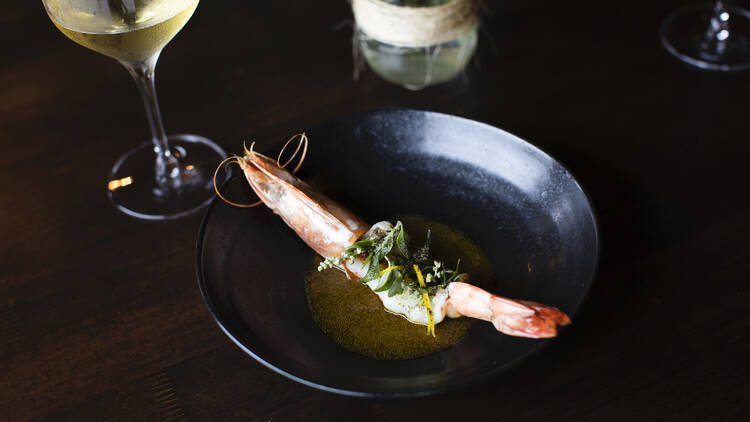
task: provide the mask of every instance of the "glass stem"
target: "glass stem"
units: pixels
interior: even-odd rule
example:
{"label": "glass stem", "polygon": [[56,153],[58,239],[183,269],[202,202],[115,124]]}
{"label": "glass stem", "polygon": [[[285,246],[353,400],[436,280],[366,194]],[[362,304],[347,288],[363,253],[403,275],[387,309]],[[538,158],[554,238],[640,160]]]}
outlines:
{"label": "glass stem", "polygon": [[714,5],[711,19],[702,44],[701,45],[704,51],[710,55],[719,56],[723,54],[726,48],[726,44],[730,34],[729,9],[728,2],[723,0],[717,0]]}
{"label": "glass stem", "polygon": [[120,61],[133,78],[141,94],[150,128],[156,156],[155,170],[156,184],[162,194],[178,187],[180,183],[181,168],[178,160],[174,153],[170,150],[165,130],[162,121],[155,88],[155,68],[159,53],[144,61],[135,63]]}

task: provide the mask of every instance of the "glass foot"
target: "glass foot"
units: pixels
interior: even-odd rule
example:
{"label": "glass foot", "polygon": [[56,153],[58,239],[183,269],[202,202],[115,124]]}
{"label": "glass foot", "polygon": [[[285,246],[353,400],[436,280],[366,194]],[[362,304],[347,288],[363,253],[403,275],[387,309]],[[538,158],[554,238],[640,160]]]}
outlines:
{"label": "glass foot", "polygon": [[[124,213],[137,218],[153,220],[169,219],[185,216],[198,210],[209,203],[215,194],[212,180],[215,169],[226,155],[222,148],[206,138],[197,135],[181,134],[168,136],[168,140],[171,150],[180,163],[182,174],[171,181],[170,186],[165,188],[157,186],[155,179],[155,167],[156,155],[152,141],[145,143],[131,150],[119,159],[111,171],[108,182],[108,196],[116,208]],[[225,180],[216,180],[219,185]]]}
{"label": "glass foot", "polygon": [[717,33],[717,39],[723,39],[720,48],[715,48],[717,44],[708,46],[706,36],[710,26],[714,8],[712,4],[686,6],[674,11],[665,20],[662,24],[660,32],[661,41],[667,50],[676,57],[685,62],[703,69],[726,71],[750,69],[750,14],[747,10],[735,7],[728,7],[728,15],[729,31],[724,34]]}

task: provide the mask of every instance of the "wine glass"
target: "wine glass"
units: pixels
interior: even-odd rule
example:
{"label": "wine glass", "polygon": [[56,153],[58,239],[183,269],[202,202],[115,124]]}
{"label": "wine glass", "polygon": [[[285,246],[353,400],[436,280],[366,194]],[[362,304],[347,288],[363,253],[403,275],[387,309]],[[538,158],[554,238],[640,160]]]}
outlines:
{"label": "wine glass", "polygon": [[186,23],[196,9],[199,0],[42,0],[48,14],[55,26],[66,36],[81,45],[118,60],[129,72],[137,84],[142,97],[151,131],[151,140],[129,151],[117,161],[111,171],[108,184],[108,194],[114,205],[123,212],[135,217],[155,220],[179,217],[198,210],[209,202],[214,194],[211,176],[213,168],[225,157],[224,151],[213,142],[201,136],[184,134],[167,136],[163,126],[155,90],[155,66],[162,49]]}
{"label": "wine glass", "polygon": [[718,0],[715,3],[689,6],[673,11],[662,23],[660,34],[662,43],[669,52],[681,60],[695,66],[705,69],[723,71],[750,69],[750,12],[739,7],[729,6],[728,1]]}

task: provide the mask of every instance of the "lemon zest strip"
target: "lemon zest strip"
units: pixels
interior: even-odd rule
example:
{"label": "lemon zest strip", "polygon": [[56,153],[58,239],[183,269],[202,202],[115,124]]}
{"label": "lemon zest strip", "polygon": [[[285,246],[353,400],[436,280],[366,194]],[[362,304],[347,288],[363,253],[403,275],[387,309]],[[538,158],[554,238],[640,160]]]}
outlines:
{"label": "lemon zest strip", "polygon": [[[422,296],[424,305],[428,312],[428,322],[427,331],[428,335],[435,337],[435,325],[433,316],[433,312],[431,306],[429,296],[427,293],[423,293]],[[425,288],[424,278],[418,266],[419,265],[414,264],[413,267],[417,276],[418,282],[421,287]]]}
{"label": "lemon zest strip", "polygon": [[399,270],[403,269],[403,267],[399,265],[392,265],[379,272],[380,277],[381,276],[385,274],[390,272],[390,271],[398,269]]}

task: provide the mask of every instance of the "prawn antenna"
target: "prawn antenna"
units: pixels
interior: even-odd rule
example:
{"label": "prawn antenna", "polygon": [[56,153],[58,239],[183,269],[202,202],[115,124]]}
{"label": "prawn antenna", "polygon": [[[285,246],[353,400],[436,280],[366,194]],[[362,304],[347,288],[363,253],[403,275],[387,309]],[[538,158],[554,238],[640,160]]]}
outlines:
{"label": "prawn antenna", "polygon": [[[294,135],[285,143],[278,155],[276,162],[277,168],[284,169],[289,165],[301,151],[301,155],[297,164],[291,172],[293,175],[299,170],[306,157],[309,142],[305,132]],[[226,203],[233,206],[241,208],[250,208],[261,204],[262,200],[249,204],[242,204],[236,203],[227,199],[221,194],[216,182],[219,170],[226,164],[238,164],[241,168],[246,164],[238,155],[233,155],[224,159],[217,167],[214,173],[213,180],[214,189],[218,197]],[[288,145],[298,138],[297,147],[288,160],[282,166],[281,160]],[[255,155],[266,156],[254,151],[255,142],[251,143],[249,149],[243,140],[243,150],[246,155]]]}
{"label": "prawn antenna", "polygon": [[[302,148],[302,153],[298,163],[296,167],[292,170],[292,174],[294,174],[298,171],[305,159],[307,151],[308,145],[308,139],[305,132],[296,134],[289,139],[282,148],[276,160],[276,164],[279,168],[283,169],[289,165],[294,159]],[[290,143],[296,139],[300,139],[295,150],[289,159],[282,165],[281,163],[281,159],[285,150]]]}
{"label": "prawn antenna", "polygon": [[[249,208],[254,207],[261,204],[263,202],[260,200],[251,204],[242,204],[236,203],[225,198],[220,192],[217,186],[216,179],[219,171],[226,163],[231,164],[235,163],[242,167],[243,165],[241,158],[235,155],[233,155],[224,159],[217,167],[214,174],[213,179],[213,183],[214,189],[218,197],[225,202],[230,205],[241,208]],[[247,153],[247,150],[243,144],[243,148]],[[251,151],[252,149],[252,143],[251,145]]]}

